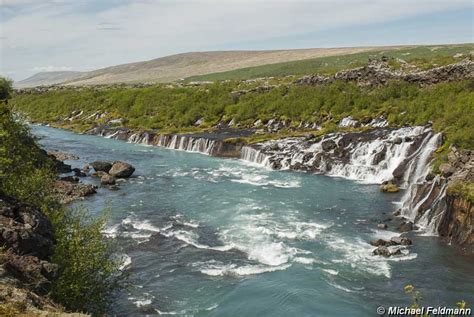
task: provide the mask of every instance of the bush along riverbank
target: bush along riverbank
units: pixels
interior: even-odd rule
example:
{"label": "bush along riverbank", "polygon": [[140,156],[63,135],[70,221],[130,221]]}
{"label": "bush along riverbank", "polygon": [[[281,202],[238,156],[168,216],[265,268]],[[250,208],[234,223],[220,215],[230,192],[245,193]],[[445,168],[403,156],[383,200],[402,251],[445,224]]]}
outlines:
{"label": "bush along riverbank", "polygon": [[356,69],[343,71],[331,76],[307,76],[286,85],[259,85],[255,82],[225,82],[195,86],[163,85],[141,88],[95,87],[68,88],[58,87],[24,90],[16,94],[12,101],[13,109],[32,121],[130,142],[204,153],[209,155],[240,158],[276,169],[292,169],[343,177],[365,182],[381,184],[384,191],[395,192],[404,188],[405,194],[395,215],[402,218],[402,231],[416,228],[440,235],[472,252],[473,238],[473,219],[472,200],[474,132],[472,122],[474,111],[474,63],[469,60],[424,71],[393,70],[389,67],[391,60],[378,60]]}
{"label": "bush along riverbank", "polygon": [[[78,197],[91,190],[85,190],[82,184],[74,184],[66,190],[61,189],[57,182],[65,183],[69,181],[58,179],[58,174],[69,170],[68,166],[40,148],[25,126],[16,121],[5,105],[7,96],[2,94],[2,103],[0,107],[0,315],[10,316],[73,312],[98,315],[107,311],[108,307],[116,292],[123,284],[125,277],[120,270],[122,263],[114,254],[116,249],[112,241],[105,239],[101,232],[106,221],[104,217],[92,218],[86,210],[70,208],[62,204],[61,200],[68,195]],[[1,84],[9,85],[7,80]]]}

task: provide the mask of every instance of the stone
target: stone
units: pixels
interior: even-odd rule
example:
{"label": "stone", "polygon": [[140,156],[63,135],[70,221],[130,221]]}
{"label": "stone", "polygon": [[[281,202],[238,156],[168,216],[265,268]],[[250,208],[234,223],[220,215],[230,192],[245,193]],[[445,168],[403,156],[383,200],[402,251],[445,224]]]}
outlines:
{"label": "stone", "polygon": [[108,173],[112,167],[113,164],[111,162],[107,161],[96,161],[89,164],[94,168],[94,170],[97,172],[103,172]]}
{"label": "stone", "polygon": [[394,144],[401,144],[403,142],[402,138],[398,137],[396,137],[393,141]]}
{"label": "stone", "polygon": [[381,246],[385,246],[390,245],[390,242],[386,240],[382,239],[378,239],[370,241],[370,244],[373,246],[377,246],[377,247]]}
{"label": "stone", "polygon": [[412,240],[408,238],[404,237],[392,237],[390,240],[390,242],[394,245],[412,245]]}
{"label": "stone", "polygon": [[55,264],[41,260],[33,256],[22,256],[11,253],[8,253],[2,257],[3,266],[8,273],[22,282],[27,284],[36,291],[41,294],[47,293],[48,288],[52,280],[56,278],[58,274],[58,266]]}
{"label": "stone", "polygon": [[334,140],[324,140],[326,141],[322,141],[321,145],[323,150],[326,152],[330,151],[336,148],[337,146]]}
{"label": "stone", "polygon": [[386,149],[384,146],[384,149],[383,149],[377,153],[373,156],[372,165],[377,165],[382,161],[385,159],[386,155]]}
{"label": "stone", "polygon": [[54,190],[59,196],[61,203],[69,203],[73,201],[96,193],[96,186],[89,184],[85,184],[68,182],[60,180],[56,180]]}
{"label": "stone", "polygon": [[56,151],[48,151],[47,154],[48,156],[52,156],[58,160],[60,161],[71,160],[77,160],[80,158],[76,156],[68,153]]}
{"label": "stone", "polygon": [[90,175],[93,177],[100,178],[105,175],[109,175],[107,173],[102,171],[97,171],[99,172],[95,172]]}
{"label": "stone", "polygon": [[68,182],[77,183],[79,182],[79,179],[75,176],[64,176],[66,177],[61,177],[60,180]]}
{"label": "stone", "polygon": [[398,186],[390,182],[386,183],[388,184],[384,184],[380,186],[380,191],[390,193],[395,193],[399,191],[399,190]]}
{"label": "stone", "polygon": [[116,178],[113,176],[106,174],[101,177],[101,184],[104,185],[115,185],[116,182]]}
{"label": "stone", "polygon": [[0,195],[0,246],[19,254],[27,254],[32,255],[41,259],[47,258],[52,255],[52,249],[55,242],[54,238],[52,225],[49,219],[38,209],[31,207],[16,200],[10,197]]}
{"label": "stone", "polygon": [[113,164],[111,169],[109,170],[109,174],[117,178],[127,178],[129,177],[134,173],[135,169],[131,164],[119,161],[118,161]]}
{"label": "stone", "polygon": [[381,223],[376,226],[380,229],[387,229],[388,227],[388,225],[383,223]]}
{"label": "stone", "polygon": [[403,232],[408,232],[413,230],[417,228],[416,227],[412,222],[403,222],[397,227],[398,231]]}
{"label": "stone", "polygon": [[380,246],[373,250],[373,255],[377,255],[385,257],[390,257],[391,255],[391,253],[389,249],[385,246]]}
{"label": "stone", "polygon": [[447,177],[451,176],[454,172],[455,171],[451,164],[447,163],[444,163],[439,166],[439,170],[443,176]]}
{"label": "stone", "polygon": [[402,251],[400,250],[402,249],[397,249],[389,254],[391,255],[389,256],[396,256],[403,255]]}

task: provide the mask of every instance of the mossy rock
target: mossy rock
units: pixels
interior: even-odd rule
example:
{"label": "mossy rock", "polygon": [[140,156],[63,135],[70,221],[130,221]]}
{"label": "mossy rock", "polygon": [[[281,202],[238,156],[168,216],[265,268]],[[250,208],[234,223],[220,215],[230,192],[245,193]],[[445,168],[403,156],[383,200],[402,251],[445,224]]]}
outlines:
{"label": "mossy rock", "polygon": [[399,191],[399,190],[398,186],[390,182],[389,183],[381,185],[380,190],[383,192],[391,193],[395,193]]}

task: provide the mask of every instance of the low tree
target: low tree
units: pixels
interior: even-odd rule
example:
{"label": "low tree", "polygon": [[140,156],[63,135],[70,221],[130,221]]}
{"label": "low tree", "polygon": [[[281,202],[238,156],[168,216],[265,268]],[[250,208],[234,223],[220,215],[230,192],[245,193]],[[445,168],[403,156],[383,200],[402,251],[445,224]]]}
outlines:
{"label": "low tree", "polygon": [[0,77],[0,102],[2,102],[6,104],[8,103],[8,99],[10,99],[12,95],[13,89],[12,87],[13,81],[10,79],[2,77]]}

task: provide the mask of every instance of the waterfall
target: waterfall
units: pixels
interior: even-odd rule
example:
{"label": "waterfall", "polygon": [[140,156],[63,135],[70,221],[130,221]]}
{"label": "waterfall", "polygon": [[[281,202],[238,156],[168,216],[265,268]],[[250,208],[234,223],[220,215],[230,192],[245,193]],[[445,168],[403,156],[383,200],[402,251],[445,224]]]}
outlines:
{"label": "waterfall", "polygon": [[264,166],[269,166],[268,158],[269,157],[257,149],[254,148],[249,146],[243,146],[241,150],[241,159]]}
{"label": "waterfall", "polygon": [[[339,133],[327,135],[322,140],[308,140],[304,138],[288,138],[280,140],[274,140],[263,142],[254,146],[247,146],[242,149],[241,159],[279,169],[302,169],[326,174],[330,176],[341,177],[367,183],[379,184],[393,179],[395,170],[403,168],[403,164],[416,167],[415,178],[420,178],[425,165],[430,153],[435,149],[439,139],[439,135],[434,136],[430,128],[418,126],[395,129],[377,129],[370,132],[350,133]],[[403,179],[408,178],[407,174],[403,173]],[[401,185],[408,186],[405,181]]]}
{"label": "waterfall", "polygon": [[[441,186],[440,190],[427,210],[425,210],[423,214],[416,223],[420,227],[424,230],[426,235],[437,235],[438,231],[439,225],[446,211],[446,199],[445,201],[446,194],[447,182],[439,180],[438,176],[433,183],[432,188],[434,188],[434,185]],[[420,202],[417,207],[419,208],[426,200],[430,198],[433,191],[431,190]]]}
{"label": "waterfall", "polygon": [[[201,154],[211,155],[215,145],[216,141],[211,139],[205,138],[196,137],[184,135],[160,135],[155,145],[171,149],[192,152],[203,153]],[[147,136],[148,143],[149,145],[149,136]]]}
{"label": "waterfall", "polygon": [[425,196],[424,200],[417,202],[416,199],[420,194],[421,187],[419,185],[423,183],[426,179],[426,177],[430,170],[429,161],[430,156],[437,148],[440,144],[441,134],[430,134],[430,135],[413,155],[408,168],[405,173],[404,180],[408,185],[405,193],[401,200],[402,207],[401,210],[401,214],[412,221],[415,221],[418,213],[419,208],[425,200],[429,198],[438,180],[437,177],[433,182],[430,191]]}
{"label": "waterfall", "polygon": [[368,132],[342,133],[330,134],[321,139],[310,140],[303,138],[288,138],[280,140],[273,140],[242,148],[241,159],[279,170],[288,169],[305,170],[337,177],[341,177],[367,183],[380,184],[387,181],[396,181],[401,187],[407,189],[401,200],[401,215],[414,222],[428,234],[435,234],[446,210],[446,182],[437,177],[430,183],[425,180],[430,170],[429,164],[431,155],[441,144],[441,134],[434,133],[431,128],[418,126],[395,129],[385,129],[381,128]]}

